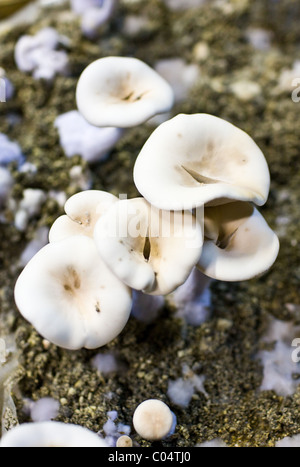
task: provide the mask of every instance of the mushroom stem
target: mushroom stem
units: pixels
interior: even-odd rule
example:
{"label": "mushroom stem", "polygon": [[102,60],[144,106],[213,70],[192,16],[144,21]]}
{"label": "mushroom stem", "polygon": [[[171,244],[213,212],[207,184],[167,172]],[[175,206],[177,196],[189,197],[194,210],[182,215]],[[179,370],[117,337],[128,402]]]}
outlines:
{"label": "mushroom stem", "polygon": [[204,322],[208,317],[211,305],[211,295],[209,287],[212,281],[212,279],[203,274],[200,270],[195,267],[192,272],[187,281],[172,294],[170,296],[170,303],[177,308],[177,316],[184,318],[187,323],[193,326],[198,326]]}
{"label": "mushroom stem", "polygon": [[133,304],[131,313],[134,318],[141,322],[147,324],[153,322],[157,318],[159,313],[163,308],[165,304],[165,300],[163,296],[157,295],[147,295],[142,292],[138,291],[133,291]]}

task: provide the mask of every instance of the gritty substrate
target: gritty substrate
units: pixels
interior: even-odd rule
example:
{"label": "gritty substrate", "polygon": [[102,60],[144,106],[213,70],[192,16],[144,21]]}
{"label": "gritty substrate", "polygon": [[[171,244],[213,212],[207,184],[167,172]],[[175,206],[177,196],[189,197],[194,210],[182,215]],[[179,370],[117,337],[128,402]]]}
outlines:
{"label": "gritty substrate", "polygon": [[[203,112],[210,113],[229,120],[249,133],[264,151],[270,167],[272,182],[270,197],[262,212],[272,227],[279,230],[281,244],[280,256],[272,269],[266,276],[245,283],[233,284],[213,283],[213,310],[211,318],[197,329],[174,318],[174,310],[165,309],[153,324],[145,325],[132,318],[122,334],[101,352],[116,351],[125,371],[103,377],[91,364],[92,357],[100,351],[67,352],[52,345],[46,347],[41,337],[19,315],[14,305],[13,288],[20,269],[16,268],[20,254],[39,226],[50,225],[61,213],[61,209],[54,200],[46,201],[40,214],[22,235],[10,224],[1,224],[0,275],[0,305],[1,335],[15,334],[20,356],[19,381],[14,394],[20,423],[29,420],[23,410],[24,397],[36,400],[49,395],[60,402],[59,420],[80,424],[98,432],[107,420],[107,411],[118,410],[118,422],[131,425],[134,409],[143,399],[155,397],[164,400],[177,415],[178,425],[173,437],[162,443],[166,446],[190,446],[219,437],[232,446],[273,446],[278,439],[300,433],[300,385],[294,396],[283,398],[270,391],[260,393],[259,388],[262,381],[262,367],[256,355],[262,349],[261,338],[266,331],[271,316],[300,324],[299,288],[300,274],[299,230],[300,172],[299,105],[292,102],[290,93],[275,93],[280,70],[293,65],[299,45],[299,5],[292,0],[282,0],[273,12],[266,0],[231,2],[233,9],[226,15],[209,5],[193,12],[169,12],[160,0],[122,3],[109,26],[105,28],[98,43],[83,39],[77,22],[63,21],[57,13],[45,15],[28,30],[15,30],[1,39],[0,63],[17,89],[13,100],[0,106],[0,131],[19,142],[28,160],[34,163],[39,171],[34,175],[14,173],[16,183],[12,197],[19,200],[25,187],[64,190],[69,196],[81,189],[70,179],[69,172],[74,165],[82,165],[84,171],[89,170],[79,157],[67,159],[59,145],[57,132],[52,126],[57,115],[75,109],[75,86],[81,71],[93,60],[106,55],[132,55],[152,65],[160,58],[181,57],[192,63],[194,45],[202,40],[210,47],[209,57],[200,65],[202,76],[185,101],[174,109],[174,114]],[[53,26],[70,38],[71,77],[58,77],[52,86],[37,82],[17,70],[13,58],[14,44],[21,33],[37,31],[45,26]],[[127,132],[107,161],[92,168],[93,188],[106,190],[115,194],[126,193],[131,197],[137,194],[131,177],[136,156],[153,129],[144,125]],[[168,381],[181,377],[184,363],[196,374],[205,375],[206,395],[196,392],[188,408],[182,409],[172,404],[167,396]],[[256,51],[245,41],[244,32],[248,26],[268,27],[274,32],[273,49],[265,53]],[[242,74],[261,85],[262,93],[249,102],[241,102],[230,90],[230,83]],[[124,35],[122,28],[126,15],[142,13],[150,19],[148,27],[133,38]],[[14,127],[6,122],[9,114],[20,116],[20,122]],[[151,445],[135,435],[135,440],[143,446]],[[276,225],[281,218],[288,218],[283,227]]]}

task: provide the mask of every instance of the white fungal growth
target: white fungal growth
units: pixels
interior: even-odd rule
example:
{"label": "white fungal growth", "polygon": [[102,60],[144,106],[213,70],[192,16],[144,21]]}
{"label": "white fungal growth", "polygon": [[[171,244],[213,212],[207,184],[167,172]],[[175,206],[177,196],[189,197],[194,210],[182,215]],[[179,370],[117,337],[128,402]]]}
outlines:
{"label": "white fungal growth", "polygon": [[32,72],[35,79],[39,79],[52,80],[57,73],[62,74],[66,74],[68,71],[68,57],[65,51],[61,50],[57,50],[59,43],[67,43],[67,38],[60,36],[56,30],[52,28],[45,28],[40,31],[34,36],[25,35],[20,38],[16,45],[15,52],[15,60],[19,70],[26,72]]}
{"label": "white fungal growth", "polygon": [[262,350],[258,356],[263,366],[263,377],[260,389],[262,391],[269,391],[274,390],[278,395],[285,396],[291,395],[296,392],[299,382],[299,380],[293,376],[300,374],[300,364],[293,361],[293,348],[291,345],[294,339],[298,337],[300,329],[299,326],[294,326],[292,322],[285,322],[272,319],[267,334],[262,341],[270,344],[273,343],[273,350]]}
{"label": "white fungal growth", "polygon": [[127,128],[136,126],[146,121],[155,115],[166,112],[172,108],[174,100],[173,92],[168,83],[146,64],[136,58],[112,57],[107,57],[98,60],[88,66],[81,75],[77,88],[77,103],[79,111],[88,122],[99,127],[110,127]]}
{"label": "white fungal growth", "polygon": [[60,405],[59,402],[49,397],[46,397],[30,404],[30,412],[31,418],[33,422],[40,422],[49,421],[57,417],[59,410]]}
{"label": "white fungal growth", "polygon": [[163,77],[171,86],[174,92],[175,100],[177,103],[182,102],[187,98],[190,91],[195,84],[198,80],[200,76],[200,71],[198,65],[194,64],[190,64],[186,63],[183,59],[179,58],[174,58],[170,59],[165,59],[160,61],[155,64],[155,69],[159,75]]}
{"label": "white fungal growth", "polygon": [[176,380],[170,380],[168,386],[168,390],[167,394],[173,404],[183,408],[187,408],[192,400],[193,395],[197,392],[202,392],[207,398],[207,394],[204,387],[205,377],[204,375],[199,376],[194,373],[189,367],[185,366],[183,368],[183,378],[179,378]]}
{"label": "white fungal growth", "polygon": [[99,256],[93,240],[85,236],[75,236],[62,241],[52,243],[43,248],[27,265],[18,280],[15,289],[15,297],[16,303],[21,313],[37,330],[44,338],[57,345],[68,349],[91,348],[97,348],[106,344],[115,338],[123,329],[129,317],[132,304],[130,290],[110,272]]}
{"label": "white fungal growth", "polygon": [[81,155],[83,159],[90,163],[93,163],[105,159],[111,150],[119,140],[123,133],[122,129],[114,128],[98,128],[88,123],[78,111],[72,111],[59,116],[55,121],[54,125],[58,129],[60,138],[60,143],[64,150],[67,157],[72,157],[76,155]]}
{"label": "white fungal growth", "polygon": [[275,447],[278,448],[296,448],[300,447],[300,434],[298,434],[292,437],[286,437],[276,443]]}

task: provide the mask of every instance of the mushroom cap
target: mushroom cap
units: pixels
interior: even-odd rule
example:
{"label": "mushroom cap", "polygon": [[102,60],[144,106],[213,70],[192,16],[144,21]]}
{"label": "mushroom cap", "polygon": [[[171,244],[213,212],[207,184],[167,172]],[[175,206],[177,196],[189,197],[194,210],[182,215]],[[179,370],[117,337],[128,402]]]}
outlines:
{"label": "mushroom cap", "polygon": [[116,447],[119,448],[121,448],[132,447],[133,445],[132,439],[128,436],[127,435],[123,435],[119,437],[116,443]]}
{"label": "mushroom cap", "polygon": [[190,209],[209,203],[213,205],[224,204],[231,200],[250,201],[263,206],[268,196],[270,181],[270,176],[267,164],[263,154],[256,144],[246,133],[229,123],[217,117],[205,114],[186,115],[182,114],[164,123],[154,131],[142,149],[137,159],[134,170],[134,179],[139,192],[152,204],[161,209],[171,209],[175,210]]}
{"label": "mushroom cap", "polygon": [[272,266],[276,259],[279,251],[279,242],[278,238],[268,225],[262,215],[251,204],[242,202],[237,202],[221,206],[205,208],[205,237],[202,254],[198,264],[199,269],[206,275],[215,279],[227,281],[241,281],[250,279],[265,272]]}
{"label": "mushroom cap", "polygon": [[162,212],[155,209],[142,198],[123,200],[113,205],[97,223],[94,232],[94,238],[99,252],[102,258],[117,277],[133,289],[140,290],[152,295],[166,295],[174,290],[185,281],[200,258],[203,241],[202,229],[190,212]]}
{"label": "mushroom cap", "polygon": [[139,125],[157,114],[166,112],[172,108],[174,101],[173,91],[169,84],[150,67],[138,59],[121,57],[107,57],[95,61],[86,68],[80,77],[77,88],[77,103],[79,111],[90,124],[100,127],[112,127],[127,128]]}
{"label": "mushroom cap", "polygon": [[118,198],[111,194],[102,191],[94,190],[88,190],[74,195],[65,203],[65,211],[67,215],[64,215],[58,218],[54,223],[49,233],[49,241],[54,242],[62,240],[75,235],[83,235],[93,237],[94,229],[95,225],[98,220],[112,205],[118,201]]}
{"label": "mushroom cap", "polygon": [[45,247],[30,261],[21,274],[16,284],[15,291],[15,301],[21,313],[37,330],[42,336],[53,343],[66,349],[93,348],[101,347],[111,341],[122,331],[126,324],[130,314],[132,303],[130,290],[111,273],[99,256],[93,240],[85,236],[74,236],[62,241],[49,244]]}
{"label": "mushroom cap", "polygon": [[169,407],[162,401],[154,399],[150,399],[141,403],[135,410],[133,418],[133,424],[136,431],[141,437],[147,440],[152,441],[164,439],[172,430],[174,422],[174,416]]}
{"label": "mushroom cap", "polygon": [[14,447],[98,447],[108,447],[105,441],[93,432],[87,429],[77,425],[51,421],[50,422],[28,423],[22,424],[12,429],[1,439],[0,446],[5,448]]}

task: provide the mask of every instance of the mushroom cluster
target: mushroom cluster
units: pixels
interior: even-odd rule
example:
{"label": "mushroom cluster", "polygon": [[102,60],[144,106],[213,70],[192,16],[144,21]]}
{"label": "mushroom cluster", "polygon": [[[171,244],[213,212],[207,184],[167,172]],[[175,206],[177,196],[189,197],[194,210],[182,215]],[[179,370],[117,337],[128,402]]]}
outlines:
{"label": "mushroom cluster", "polygon": [[[197,269],[208,278],[229,281],[246,280],[264,273],[273,265],[279,250],[279,240],[254,205],[261,206],[267,201],[270,185],[270,175],[264,155],[252,139],[240,129],[217,117],[204,114],[180,115],[158,126],[142,149],[136,161],[134,172],[135,183],[142,197],[133,199],[119,199],[108,193],[93,190],[80,193],[68,200],[65,206],[66,215],[59,217],[50,230],[49,243],[30,261],[18,279],[15,290],[16,303],[21,313],[48,340],[66,349],[96,348],[107,344],[123,330],[132,309],[132,291],[150,296],[168,296],[184,284]],[[127,128],[142,123],[156,114],[171,109],[174,99],[170,86],[147,65],[133,58],[108,57],[92,63],[82,74],[77,87],[77,103],[82,116],[95,126]],[[193,286],[193,290],[204,290],[198,286]]]}

